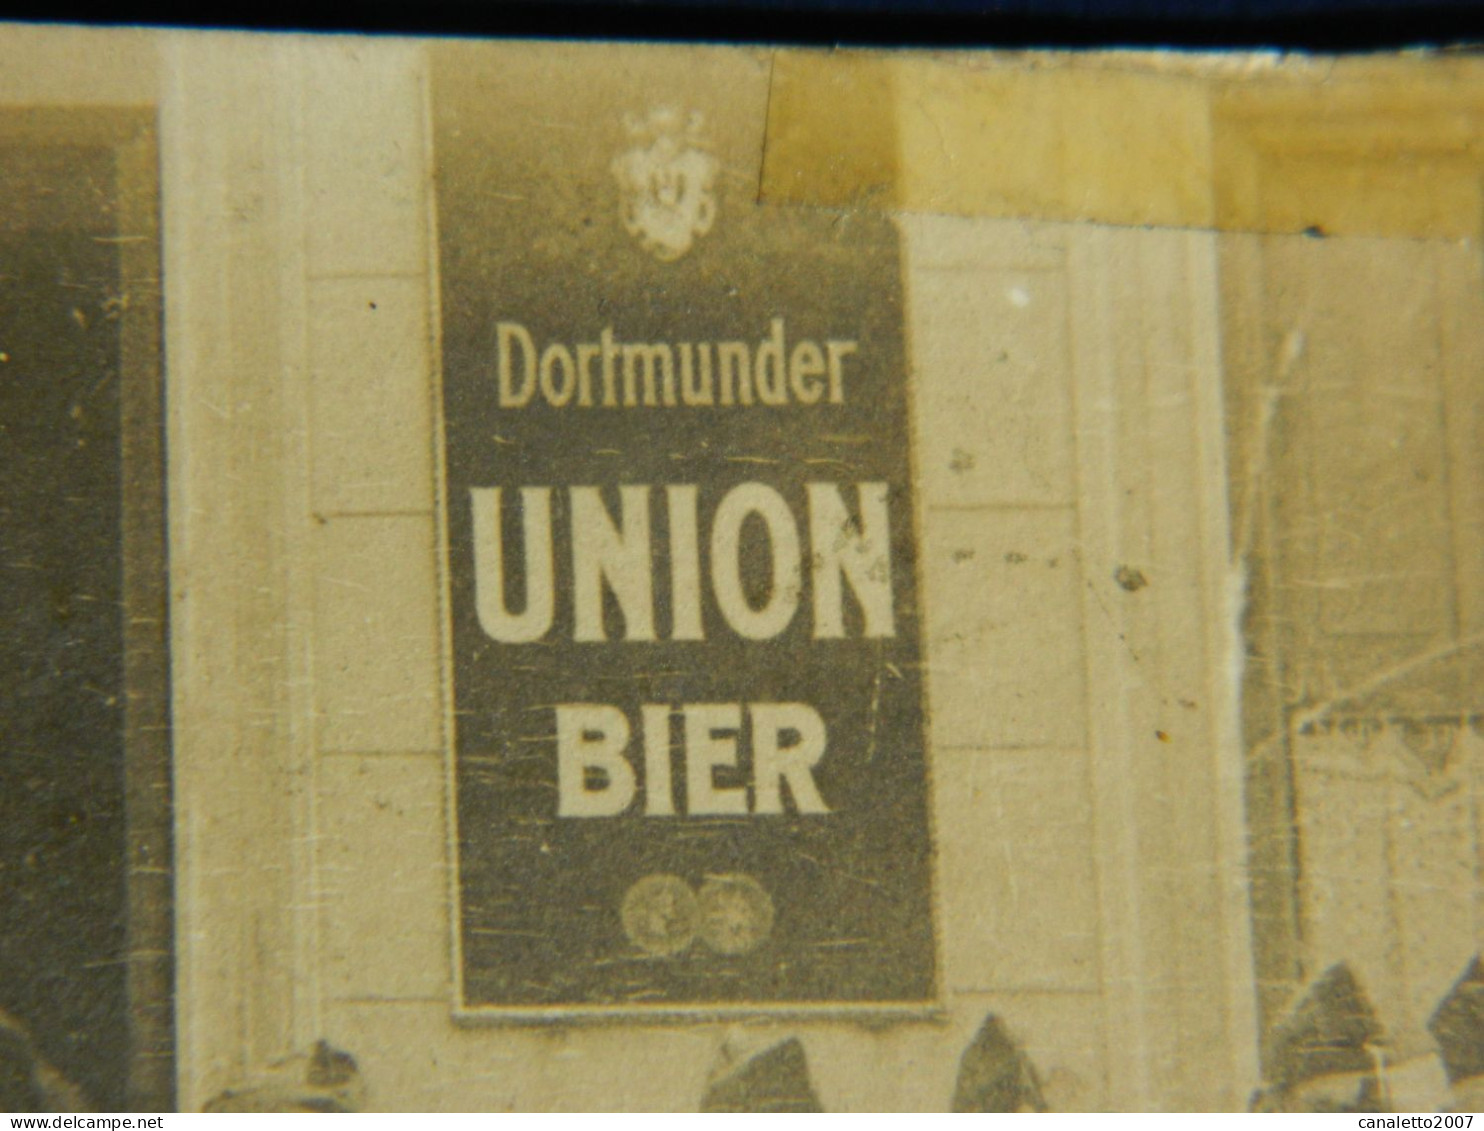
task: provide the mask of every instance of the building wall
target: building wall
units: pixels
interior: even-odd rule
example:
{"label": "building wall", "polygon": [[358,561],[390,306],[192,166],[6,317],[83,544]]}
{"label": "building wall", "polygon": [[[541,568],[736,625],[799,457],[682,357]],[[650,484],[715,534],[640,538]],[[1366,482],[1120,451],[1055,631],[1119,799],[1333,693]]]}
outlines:
{"label": "building wall", "polygon": [[724,1039],[800,1035],[827,1108],[946,1107],[960,1053],[989,1010],[1024,1041],[1056,1108],[1242,1108],[1257,1077],[1257,1032],[1329,961],[1358,963],[1402,1054],[1424,1047],[1423,1015],[1479,936],[1469,915],[1450,912],[1455,888],[1477,908],[1480,561],[1479,362],[1479,69],[1474,59],[1026,61],[1018,57],[772,52],[760,207],[893,208],[903,230],[913,378],[944,1001],[941,1018],[870,1027],[840,1023],[457,1028],[451,1014],[443,636],[435,539],[437,321],[425,47],[405,41],[4,28],[0,97],[8,106],[137,106],[158,110],[165,268],[180,1104],[188,1110],[324,1037],[358,1057],[375,1107],[693,1108]]}
{"label": "building wall", "polygon": [[[179,822],[183,878],[180,987],[182,1104],[190,1107],[322,1036],[358,1057],[376,1108],[695,1108],[727,1027],[716,1024],[457,1028],[451,1021],[446,759],[439,687],[443,648],[435,548],[434,331],[424,53],[411,43],[190,39],[168,46],[162,120],[167,185],[192,184],[167,207]],[[802,1021],[777,1030],[802,1036],[821,1098],[830,1110],[945,1108],[962,1051],[988,1011],[1020,1035],[1059,1108],[1240,1107],[1255,1074],[1246,959],[1232,690],[1220,671],[1231,648],[1211,614],[1228,604],[1216,374],[1214,238],[1001,221],[904,216],[914,383],[945,1009],[941,1019],[877,1026]]]}

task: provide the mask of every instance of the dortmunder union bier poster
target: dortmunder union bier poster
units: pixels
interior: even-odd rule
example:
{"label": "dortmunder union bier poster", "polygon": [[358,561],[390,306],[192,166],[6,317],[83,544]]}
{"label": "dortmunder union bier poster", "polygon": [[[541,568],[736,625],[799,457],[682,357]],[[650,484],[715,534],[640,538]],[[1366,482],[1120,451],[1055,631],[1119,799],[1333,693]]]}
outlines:
{"label": "dortmunder union bier poster", "polygon": [[454,751],[458,1011],[473,1018],[536,1013],[920,1009],[936,997],[930,840],[906,354],[898,233],[888,218],[758,203],[767,85],[766,61],[743,53],[656,49],[596,57],[554,44],[517,55],[440,54],[435,79],[436,214],[440,255],[444,552],[451,653],[447,682]]}

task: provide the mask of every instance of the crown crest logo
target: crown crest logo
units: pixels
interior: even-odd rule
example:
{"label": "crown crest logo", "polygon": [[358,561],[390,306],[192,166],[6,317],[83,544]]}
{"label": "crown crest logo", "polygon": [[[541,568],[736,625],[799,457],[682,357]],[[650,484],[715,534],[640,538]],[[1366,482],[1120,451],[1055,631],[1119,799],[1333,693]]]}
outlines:
{"label": "crown crest logo", "polygon": [[635,145],[614,159],[611,167],[621,193],[620,216],[625,228],[651,254],[664,263],[677,260],[690,250],[696,238],[705,235],[714,225],[717,208],[713,187],[721,164],[711,152],[705,136],[703,115],[696,111],[684,113],[673,107],[656,107],[645,115],[625,114],[624,125]]}

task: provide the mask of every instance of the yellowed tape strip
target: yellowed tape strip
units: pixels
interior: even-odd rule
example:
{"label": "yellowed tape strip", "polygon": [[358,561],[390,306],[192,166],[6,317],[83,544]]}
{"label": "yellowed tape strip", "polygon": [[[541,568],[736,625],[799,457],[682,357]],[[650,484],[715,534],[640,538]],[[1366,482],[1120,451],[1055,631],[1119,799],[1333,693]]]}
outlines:
{"label": "yellowed tape strip", "polygon": [[896,58],[885,52],[779,51],[774,58],[770,82],[761,194],[764,201],[832,206],[895,206],[901,181],[896,120]]}
{"label": "yellowed tape strip", "polygon": [[1435,56],[1278,60],[1273,57],[786,51],[776,55],[762,191],[764,201],[839,207],[877,207],[966,215],[1256,231],[1457,238],[1479,234],[1484,208],[1484,58]]}

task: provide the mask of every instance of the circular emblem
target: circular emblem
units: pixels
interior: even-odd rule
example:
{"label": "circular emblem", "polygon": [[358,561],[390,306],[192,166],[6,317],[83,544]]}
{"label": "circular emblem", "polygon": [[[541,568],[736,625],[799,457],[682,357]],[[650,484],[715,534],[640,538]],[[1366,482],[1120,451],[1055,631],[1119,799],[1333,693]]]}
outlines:
{"label": "circular emblem", "polygon": [[707,877],[697,896],[700,917],[699,932],[702,941],[713,950],[723,955],[740,955],[750,953],[769,936],[774,922],[774,905],[768,893],[753,877],[743,874],[727,874]]}
{"label": "circular emblem", "polygon": [[696,896],[684,881],[670,874],[652,874],[639,879],[626,892],[621,904],[620,915],[625,933],[632,942],[648,953],[662,956],[679,954],[688,948],[695,939],[700,918]]}

